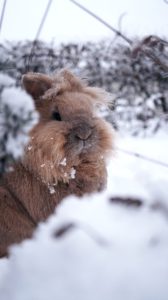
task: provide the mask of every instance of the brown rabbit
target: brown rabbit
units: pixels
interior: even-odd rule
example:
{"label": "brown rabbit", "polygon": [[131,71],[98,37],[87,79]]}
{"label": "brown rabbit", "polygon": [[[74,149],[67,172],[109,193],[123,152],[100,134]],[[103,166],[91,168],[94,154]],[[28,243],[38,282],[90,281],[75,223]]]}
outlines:
{"label": "brown rabbit", "polygon": [[112,149],[113,142],[113,138],[111,126],[97,114],[97,107],[101,105],[107,105],[107,94],[100,89],[89,87],[81,80],[77,78],[68,70],[62,70],[57,75],[49,76],[37,73],[29,73],[23,76],[23,85],[26,90],[33,98],[40,117],[39,122],[30,133],[30,142],[25,151],[24,156],[21,161],[15,164],[12,172],[5,174],[0,183],[0,256],[6,255],[8,246],[31,236],[39,221],[43,221],[50,215],[61,200],[65,197],[71,194],[81,196],[85,193],[100,191],[105,187],[107,174],[106,171],[105,161]]}

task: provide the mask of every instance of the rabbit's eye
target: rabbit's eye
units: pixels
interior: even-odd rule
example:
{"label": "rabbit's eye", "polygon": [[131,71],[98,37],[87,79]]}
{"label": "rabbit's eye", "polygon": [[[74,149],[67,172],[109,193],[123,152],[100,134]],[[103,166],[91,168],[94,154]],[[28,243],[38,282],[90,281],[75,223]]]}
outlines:
{"label": "rabbit's eye", "polygon": [[62,121],[61,117],[59,112],[55,111],[52,113],[52,119],[58,121]]}

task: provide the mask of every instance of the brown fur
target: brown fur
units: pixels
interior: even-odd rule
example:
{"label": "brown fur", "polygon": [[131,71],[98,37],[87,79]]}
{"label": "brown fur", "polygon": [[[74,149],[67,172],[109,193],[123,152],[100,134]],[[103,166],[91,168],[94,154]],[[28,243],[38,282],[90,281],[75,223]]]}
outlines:
{"label": "brown fur", "polygon": [[[102,119],[96,115],[96,107],[102,104],[107,104],[107,97],[106,93],[99,89],[89,87],[83,82],[67,70],[64,70],[59,73],[51,77],[42,74],[32,73],[23,76],[23,84],[26,90],[35,100],[35,104],[40,116],[39,122],[33,129],[30,134],[30,141],[22,160],[14,165],[14,171],[6,174],[1,180],[0,189],[0,256],[6,255],[8,246],[30,236],[39,222],[44,220],[50,215],[61,200],[65,197],[71,194],[81,196],[85,193],[89,193],[102,190],[105,186],[106,182],[106,171],[105,160],[111,151],[113,142],[111,126]],[[51,116],[54,111],[59,113],[61,117],[61,121],[53,120]]]}

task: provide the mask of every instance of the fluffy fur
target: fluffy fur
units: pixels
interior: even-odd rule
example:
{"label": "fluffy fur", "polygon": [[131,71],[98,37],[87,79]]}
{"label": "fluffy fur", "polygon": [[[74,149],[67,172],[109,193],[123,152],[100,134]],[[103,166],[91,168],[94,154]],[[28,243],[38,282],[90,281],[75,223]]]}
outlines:
{"label": "fluffy fur", "polygon": [[1,181],[0,194],[0,256],[6,255],[8,246],[13,243],[19,242],[23,239],[31,236],[33,231],[39,222],[44,220],[52,213],[59,202],[66,196],[72,194],[79,196],[96,191],[100,191],[106,186],[106,170],[105,161],[107,157],[111,152],[113,144],[113,139],[111,126],[107,122],[97,115],[97,108],[101,105],[107,105],[108,101],[108,97],[106,93],[100,89],[91,87],[75,76],[67,70],[63,70],[52,77],[37,73],[29,73],[23,76],[23,85],[27,92],[34,98],[35,104],[40,116],[39,122],[30,133],[30,142],[25,151],[23,159],[14,166],[14,171],[5,175]]}

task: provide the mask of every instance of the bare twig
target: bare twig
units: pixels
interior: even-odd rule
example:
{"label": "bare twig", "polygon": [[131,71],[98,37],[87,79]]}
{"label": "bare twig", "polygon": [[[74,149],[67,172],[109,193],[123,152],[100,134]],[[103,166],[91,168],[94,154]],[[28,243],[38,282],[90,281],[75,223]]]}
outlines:
{"label": "bare twig", "polygon": [[4,0],[1,14],[0,21],[0,31],[1,31],[4,17],[5,11],[7,0]]}
{"label": "bare twig", "polygon": [[45,11],[40,23],[39,27],[35,36],[34,41],[32,44],[32,47],[30,53],[28,57],[27,68],[26,68],[28,72],[30,61],[32,58],[34,50],[36,43],[36,42],[39,38],[41,32],[43,28],[44,24],[46,20],[46,18],[48,14],[51,4],[53,0],[49,0],[46,7]]}
{"label": "bare twig", "polygon": [[125,205],[125,206],[137,208],[142,207],[143,203],[143,201],[137,198],[131,197],[124,197],[118,196],[114,196],[109,199],[110,203],[115,204]]}
{"label": "bare twig", "polygon": [[34,40],[38,40],[39,37],[43,27],[46,20],[46,18],[48,14],[51,4],[53,0],[49,0],[43,16],[37,32]]}
{"label": "bare twig", "polygon": [[75,229],[79,229],[86,233],[86,234],[98,244],[101,246],[111,246],[111,242],[110,244],[109,241],[108,241],[103,237],[92,227],[88,224],[83,222],[67,222],[69,223],[62,224],[54,233],[54,237],[57,238],[61,238],[71,231]]}
{"label": "bare twig", "polygon": [[118,36],[119,36],[125,40],[125,41],[131,45],[132,43],[132,41],[119,31],[109,24],[104,20],[94,13],[82,5],[78,3],[78,2],[74,0],[69,0],[81,9],[93,17],[108,28],[112,31]]}
{"label": "bare twig", "polygon": [[143,53],[143,54],[151,59],[154,63],[158,65],[167,73],[168,71],[168,64],[164,63],[166,62],[162,60],[160,56],[159,56],[154,52],[154,48],[156,47],[163,46],[168,46],[168,42],[156,36],[152,35],[146,37],[133,49],[132,53],[132,57],[136,58],[137,57],[139,53]]}
{"label": "bare twig", "polygon": [[[144,49],[142,52],[152,60],[153,60],[154,63],[158,65],[167,73],[168,71],[168,65],[163,62],[160,57],[157,56],[152,50],[153,49]],[[165,76],[165,75],[164,73],[164,77],[166,77],[167,77],[167,75]]]}
{"label": "bare twig", "polygon": [[[153,51],[152,47],[156,47],[159,43],[163,45],[168,45],[168,42],[155,36],[151,35],[142,40],[137,47],[133,49],[132,53],[132,57],[136,57],[139,52],[143,53],[143,54],[151,59],[154,63],[158,65],[163,69],[165,73],[164,77],[167,77],[168,69],[168,65]],[[125,40],[130,45],[132,45],[132,41],[123,34],[120,29],[121,27],[121,23],[122,19],[125,14],[122,14],[119,20],[119,30],[118,30],[105,21],[87,8],[80,4],[75,0],[69,0],[81,9],[93,17],[112,31],[117,35],[115,36],[119,36]]]}
{"label": "bare twig", "polygon": [[168,164],[157,160],[149,157],[147,157],[141,154],[134,152],[132,152],[132,151],[120,148],[117,147],[117,150],[126,154],[132,156],[139,158],[152,163],[163,167],[168,168]]}
{"label": "bare twig", "polygon": [[128,13],[125,12],[121,14],[119,18],[118,25],[119,30],[121,33],[122,29],[122,23],[123,19],[126,15]]}

